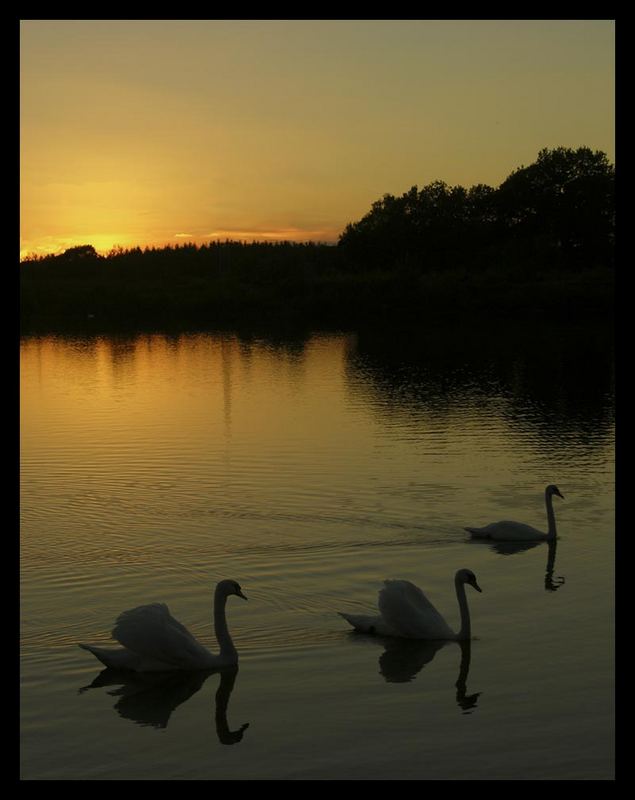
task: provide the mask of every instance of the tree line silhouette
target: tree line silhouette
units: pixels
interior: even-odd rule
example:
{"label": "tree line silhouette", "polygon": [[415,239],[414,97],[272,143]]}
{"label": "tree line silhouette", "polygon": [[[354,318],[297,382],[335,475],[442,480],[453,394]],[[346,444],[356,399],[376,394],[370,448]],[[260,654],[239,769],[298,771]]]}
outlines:
{"label": "tree line silhouette", "polygon": [[20,264],[22,326],[27,327],[59,320],[98,320],[117,325],[153,323],[234,324],[253,321],[264,323],[293,319],[313,323],[347,325],[370,319],[449,315],[473,311],[499,316],[548,311],[570,314],[605,313],[611,309],[614,256],[614,167],[600,150],[559,148],[541,150],[534,164],[516,169],[498,188],[480,184],[467,189],[437,180],[420,189],[416,185],[399,197],[385,193],[359,221],[347,225],[336,246],[314,243],[230,241],[127,249],[117,247],[101,257],[90,244],[70,248],[60,255],[31,256]]}
{"label": "tree line silhouette", "polygon": [[338,242],[361,267],[370,263],[389,263],[395,265],[412,265],[419,270],[456,268],[459,264],[474,268],[495,264],[502,270],[519,264],[527,269],[541,271],[545,269],[577,270],[613,265],[614,235],[614,168],[604,153],[583,147],[576,150],[560,147],[553,150],[543,149],[534,164],[516,169],[497,189],[481,184],[466,189],[461,186],[450,187],[444,181],[435,181],[419,190],[416,185],[399,197],[385,194],[360,221],[348,225]]}

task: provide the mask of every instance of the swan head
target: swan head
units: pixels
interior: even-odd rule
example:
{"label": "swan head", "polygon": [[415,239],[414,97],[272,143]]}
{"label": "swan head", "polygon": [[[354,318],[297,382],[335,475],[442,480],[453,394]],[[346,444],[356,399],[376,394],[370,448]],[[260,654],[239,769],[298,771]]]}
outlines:
{"label": "swan head", "polygon": [[546,491],[547,495],[552,496],[550,495],[555,495],[561,498],[562,499],[564,499],[564,497],[559,490],[557,486],[552,484],[547,486]]}
{"label": "swan head", "polygon": [[220,581],[217,585],[217,592],[225,596],[235,595],[243,599],[247,600],[247,597],[242,593],[240,585],[234,580],[227,579]]}
{"label": "swan head", "polygon": [[477,582],[475,574],[471,570],[467,569],[460,569],[456,574],[456,579],[458,582],[465,583],[469,584],[479,592],[483,592],[482,591]]}

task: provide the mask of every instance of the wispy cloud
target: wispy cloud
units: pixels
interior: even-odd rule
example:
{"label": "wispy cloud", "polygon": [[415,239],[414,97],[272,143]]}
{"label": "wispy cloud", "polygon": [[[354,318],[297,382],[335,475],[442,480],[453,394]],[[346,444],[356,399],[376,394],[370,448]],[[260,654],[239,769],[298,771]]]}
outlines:
{"label": "wispy cloud", "polygon": [[334,242],[337,238],[340,232],[332,229],[311,229],[294,227],[274,228],[251,228],[225,227],[206,234],[204,238],[215,239],[233,239],[251,241],[295,241],[299,242],[310,241]]}

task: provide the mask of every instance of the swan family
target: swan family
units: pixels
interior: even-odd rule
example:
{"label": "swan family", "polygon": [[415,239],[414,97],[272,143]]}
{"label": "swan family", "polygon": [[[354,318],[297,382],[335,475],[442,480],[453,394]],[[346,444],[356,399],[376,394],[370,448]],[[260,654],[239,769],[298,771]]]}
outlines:
{"label": "swan family", "polygon": [[[90,652],[107,667],[142,672],[221,669],[238,664],[238,654],[229,632],[226,617],[227,599],[232,595],[247,600],[237,581],[225,579],[216,584],[213,602],[213,624],[219,648],[219,654],[212,654],[179,622],[173,617],[165,603],[153,603],[124,611],[116,620],[112,636],[123,647],[107,648],[84,644],[78,646]],[[409,639],[465,642],[471,639],[471,622],[465,587],[469,585],[480,593],[481,589],[473,572],[463,567],[456,572],[454,582],[460,617],[460,629],[455,633],[420,588],[406,580],[386,580],[378,596],[378,615],[365,615],[338,612],[355,630],[368,634]],[[473,538],[506,541],[555,540],[556,526],[552,503],[553,496],[564,497],[552,483],[545,490],[548,530],[544,533],[524,523],[501,521],[480,528],[465,527]]]}

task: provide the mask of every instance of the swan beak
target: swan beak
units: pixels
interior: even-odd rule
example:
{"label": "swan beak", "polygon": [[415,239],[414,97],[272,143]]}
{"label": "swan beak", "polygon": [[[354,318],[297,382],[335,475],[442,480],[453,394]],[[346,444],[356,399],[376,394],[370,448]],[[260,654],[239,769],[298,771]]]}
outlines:
{"label": "swan beak", "polygon": [[556,489],[554,493],[562,499],[565,499],[563,495],[561,494],[559,490]]}
{"label": "swan beak", "polygon": [[479,593],[482,593],[482,589],[481,589],[475,579],[471,584]]}
{"label": "swan beak", "polygon": [[237,596],[238,596],[245,600],[248,600],[248,598],[243,594],[241,590],[239,590],[236,592]]}

